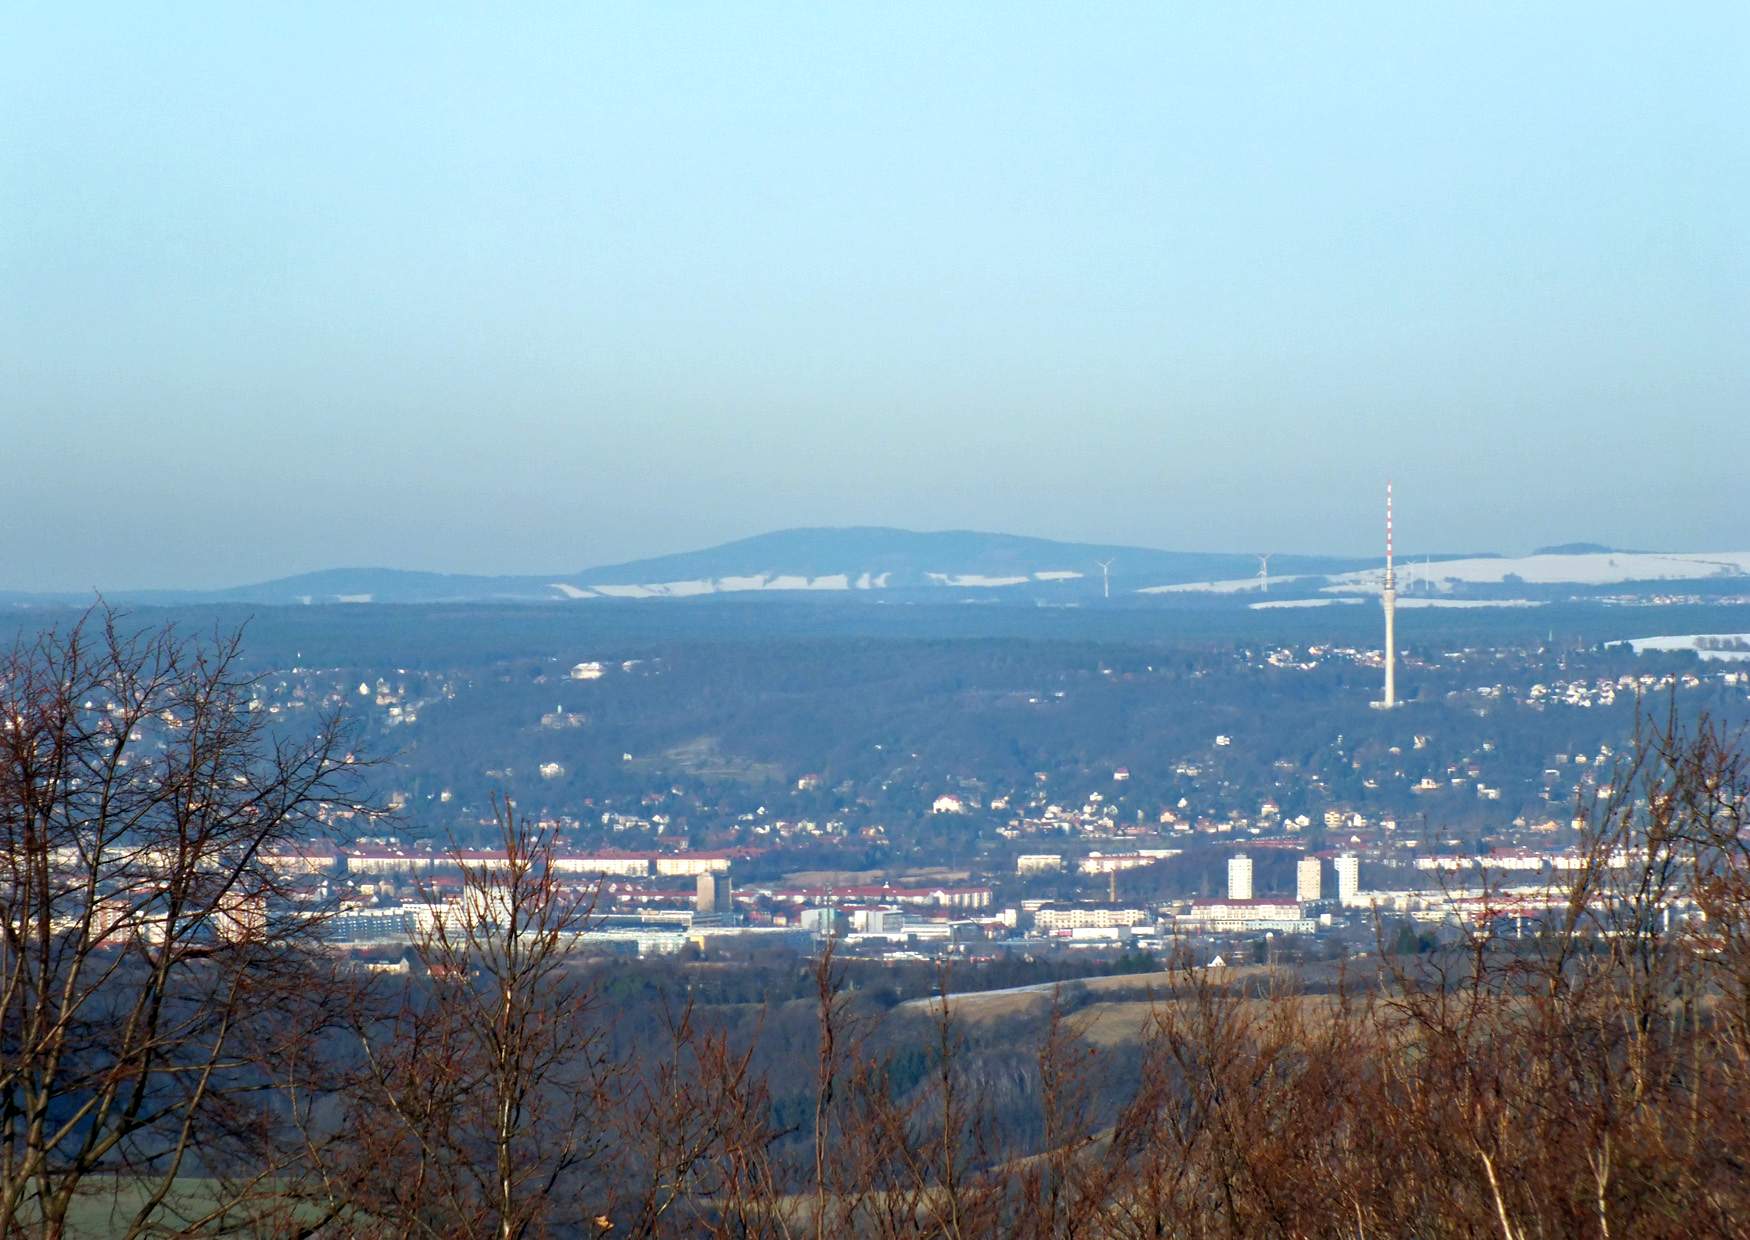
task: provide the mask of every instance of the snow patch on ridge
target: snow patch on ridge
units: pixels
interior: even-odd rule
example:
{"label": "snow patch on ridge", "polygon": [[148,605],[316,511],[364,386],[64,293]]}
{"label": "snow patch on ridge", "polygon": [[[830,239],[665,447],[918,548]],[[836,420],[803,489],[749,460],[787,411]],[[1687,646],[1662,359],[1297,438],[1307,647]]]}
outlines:
{"label": "snow patch on ridge", "polygon": [[999,577],[974,574],[952,574],[931,572],[926,575],[936,584],[958,587],[1004,587],[1025,584],[1032,580],[1027,576],[1009,576]]}
{"label": "snow patch on ridge", "polygon": [[[1243,578],[1202,582],[1188,582],[1140,588],[1138,593],[1149,594],[1160,594],[1184,592],[1234,593],[1260,590],[1260,581],[1257,576]],[[1268,579],[1272,586],[1308,580],[1310,575],[1271,575]],[[1309,579],[1319,579],[1315,574]]]}
{"label": "snow patch on ridge", "polygon": [[[586,589],[554,583],[569,598],[600,596],[616,598],[689,597],[711,594],[759,591],[843,591],[852,588],[849,574],[839,573],[819,576],[758,574],[650,583],[597,585]],[[859,588],[878,588],[886,584],[887,573],[874,577],[866,573],[859,581]]]}
{"label": "snow patch on ridge", "polygon": [[[1409,556],[1398,562],[1399,605],[1420,606],[1421,601],[1411,602],[1411,591],[1448,591],[1456,585],[1513,585],[1510,576],[1527,585],[1608,585],[1635,581],[1694,580],[1750,575],[1750,550],[1706,553],[1638,553],[1624,552],[1534,555],[1517,557],[1477,557],[1427,562]],[[1379,595],[1382,588],[1383,568],[1377,567],[1323,577],[1316,575],[1270,576],[1270,584],[1323,581],[1322,591],[1333,594]],[[1137,591],[1143,594],[1196,593],[1235,594],[1259,590],[1256,576],[1231,579],[1148,586]]]}
{"label": "snow patch on ridge", "polygon": [[1338,604],[1359,604],[1364,601],[1359,598],[1311,598],[1309,599],[1288,599],[1249,603],[1248,607],[1253,610],[1295,608],[1320,607]]}
{"label": "snow patch on ridge", "polygon": [[[1431,608],[1456,609],[1487,608],[1515,608],[1538,607],[1546,605],[1543,600],[1513,599],[1446,599],[1419,597],[1407,597],[1400,594],[1396,604],[1400,609]],[[1361,601],[1356,599],[1344,599],[1340,601]]]}
{"label": "snow patch on ridge", "polygon": [[1750,661],[1750,650],[1711,650],[1698,647],[1700,640],[1709,638],[1750,642],[1750,633],[1731,634],[1703,634],[1655,636],[1605,643],[1609,646],[1628,645],[1637,654],[1647,651],[1694,651],[1702,660],[1735,661]]}
{"label": "snow patch on ridge", "polygon": [[[1750,552],[1688,553],[1633,553],[1619,552],[1570,555],[1539,555],[1505,558],[1476,558],[1418,563],[1411,556],[1399,565],[1400,588],[1413,576],[1418,588],[1430,583],[1435,589],[1447,589],[1452,584],[1514,584],[1505,580],[1512,575],[1527,584],[1569,584],[1606,585],[1630,581],[1689,580],[1750,574]],[[1382,570],[1370,569],[1331,577],[1328,589],[1337,592],[1380,593]]]}

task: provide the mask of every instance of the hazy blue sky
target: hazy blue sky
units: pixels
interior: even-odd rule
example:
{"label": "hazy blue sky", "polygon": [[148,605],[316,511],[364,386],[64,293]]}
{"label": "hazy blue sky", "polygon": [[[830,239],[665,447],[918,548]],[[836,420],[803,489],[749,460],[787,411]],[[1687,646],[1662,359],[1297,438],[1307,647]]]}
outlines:
{"label": "hazy blue sky", "polygon": [[981,528],[1192,549],[1357,551],[1376,545],[1380,481],[1398,479],[1401,547],[1518,549],[1573,538],[1700,550],[1750,547],[1750,5],[1432,4],[662,4],[9,5],[0,21],[0,420],[6,454],[2,587],[218,585],[341,563],[508,572],[571,569],[798,524]]}

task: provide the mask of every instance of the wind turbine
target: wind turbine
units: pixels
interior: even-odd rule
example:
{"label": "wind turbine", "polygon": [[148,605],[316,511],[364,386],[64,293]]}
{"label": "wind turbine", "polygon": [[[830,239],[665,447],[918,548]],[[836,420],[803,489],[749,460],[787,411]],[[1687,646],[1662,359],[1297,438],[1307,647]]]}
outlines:
{"label": "wind turbine", "polygon": [[1096,565],[1102,569],[1103,585],[1103,597],[1108,600],[1110,596],[1109,583],[1109,571],[1111,566],[1114,561],[1110,559],[1103,561],[1095,561]]}
{"label": "wind turbine", "polygon": [[1268,566],[1271,556],[1267,554],[1257,556],[1260,566],[1258,574],[1260,591],[1267,594],[1269,577]]}

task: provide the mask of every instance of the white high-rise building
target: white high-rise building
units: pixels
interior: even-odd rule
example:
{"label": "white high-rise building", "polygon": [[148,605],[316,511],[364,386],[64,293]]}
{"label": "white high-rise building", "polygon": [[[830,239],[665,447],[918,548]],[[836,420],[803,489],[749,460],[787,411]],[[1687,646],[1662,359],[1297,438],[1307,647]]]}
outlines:
{"label": "white high-rise building", "polygon": [[732,913],[734,909],[732,884],[729,875],[720,873],[700,873],[697,877],[695,903],[695,912],[704,915],[718,915]]}
{"label": "white high-rise building", "polygon": [[1233,900],[1251,900],[1253,896],[1253,884],[1252,861],[1248,856],[1241,854],[1230,858],[1228,865],[1228,899]]}
{"label": "white high-rise building", "polygon": [[1335,858],[1335,867],[1337,878],[1337,891],[1339,902],[1345,906],[1351,906],[1359,903],[1359,858],[1355,854],[1345,853]]}
{"label": "white high-rise building", "polygon": [[1315,856],[1305,856],[1298,862],[1296,874],[1297,882],[1297,900],[1302,903],[1313,903],[1321,900],[1321,861]]}

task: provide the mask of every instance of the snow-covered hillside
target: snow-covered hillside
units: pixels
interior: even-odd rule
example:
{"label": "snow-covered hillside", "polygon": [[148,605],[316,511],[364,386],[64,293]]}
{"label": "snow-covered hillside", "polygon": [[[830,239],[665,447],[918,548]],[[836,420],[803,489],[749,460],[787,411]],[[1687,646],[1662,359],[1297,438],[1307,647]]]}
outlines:
{"label": "snow-covered hillside", "polygon": [[1701,659],[1734,662],[1750,661],[1750,633],[1704,634],[1654,636],[1610,643],[1614,645],[1627,644],[1638,654],[1644,651],[1695,651]]}
{"label": "snow-covered hillside", "polygon": [[1184,582],[1144,587],[1136,592],[1146,595],[1178,593],[1210,593],[1269,592],[1265,587],[1279,587],[1302,582],[1324,580],[1315,576],[1303,575],[1271,575],[1266,579],[1255,576],[1220,580]]}
{"label": "snow-covered hillside", "polygon": [[[1421,563],[1412,558],[1400,564],[1400,591],[1406,588],[1444,590],[1456,584],[1512,584],[1511,579],[1538,585],[1558,584],[1603,585],[1639,581],[1691,580],[1750,575],[1750,551],[1705,553],[1656,553],[1624,552],[1462,559]],[[1327,588],[1340,592],[1379,593],[1381,572],[1375,569],[1333,576]]]}
{"label": "snow-covered hillside", "polygon": [[[865,591],[890,589],[892,571],[839,573],[811,577],[797,574],[748,574],[686,580],[580,586],[564,582],[550,583],[555,598],[676,598],[760,591]],[[999,589],[1024,585],[1064,583],[1082,580],[1087,575],[1073,570],[1049,569],[1030,573],[1000,576],[976,573],[928,572],[923,575],[930,585],[967,589]]]}
{"label": "snow-covered hillside", "polygon": [[[1410,557],[1398,563],[1400,602],[1428,593],[1448,592],[1461,585],[1578,585],[1601,586],[1631,582],[1698,580],[1742,576],[1750,586],[1750,551],[1702,553],[1607,552],[1576,554],[1543,554],[1515,557],[1481,557],[1425,561]],[[1331,594],[1378,594],[1382,587],[1382,567],[1373,567],[1322,578],[1307,574],[1270,576],[1269,587],[1316,587]],[[1265,593],[1257,576],[1197,582],[1184,582],[1145,587],[1138,592],[1145,594],[1200,593]]]}
{"label": "snow-covered hillside", "polygon": [[584,587],[558,582],[550,584],[557,596],[569,599],[599,598],[680,598],[714,594],[756,591],[837,591],[881,589],[886,587],[888,574],[862,573],[853,580],[849,574],[839,573],[812,577],[793,574],[757,574],[646,583],[600,584]]}
{"label": "snow-covered hillside", "polygon": [[[1231,596],[1235,603],[1277,604],[1292,599],[1378,596],[1381,566],[1367,559],[1278,554],[1268,558],[1273,574],[1260,581],[1258,555],[1171,551],[970,531],[917,532],[875,526],[778,531],[703,549],[570,572],[517,575],[470,575],[369,568],[331,569],[224,590],[105,592],[112,601],[126,604],[255,603],[270,604],[516,602],[662,599],[785,594],[906,601],[1006,601],[1024,605],[1089,605],[1144,596],[1176,596],[1193,606],[1198,595]],[[1614,583],[1741,580],[1750,591],[1750,552],[1686,553],[1614,553],[1577,543],[1570,552],[1557,549],[1522,557],[1452,556],[1431,561],[1408,555],[1400,563],[1400,601],[1404,606],[1532,595],[1532,586],[1608,587]],[[0,594],[0,604],[79,603],[83,596]]]}

